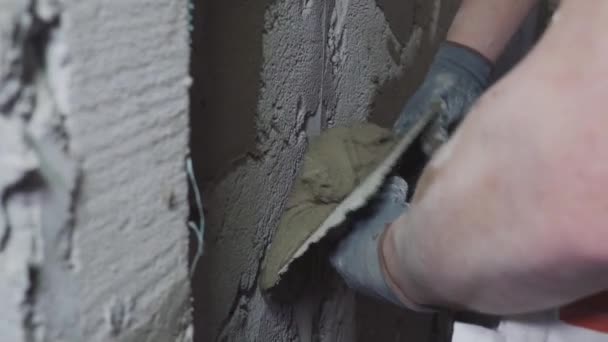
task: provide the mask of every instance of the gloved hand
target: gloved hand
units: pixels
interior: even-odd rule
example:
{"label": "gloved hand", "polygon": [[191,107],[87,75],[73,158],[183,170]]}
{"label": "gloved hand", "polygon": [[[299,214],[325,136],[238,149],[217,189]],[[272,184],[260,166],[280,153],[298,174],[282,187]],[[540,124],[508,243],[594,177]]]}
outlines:
{"label": "gloved hand", "polygon": [[[443,44],[439,50],[424,82],[404,108],[394,127],[394,132],[401,133],[407,131],[427,110],[440,110],[440,118],[423,134],[423,149],[430,156],[434,150],[447,140],[449,127],[461,120],[473,103],[488,85],[491,68],[491,63],[479,54],[463,46],[448,42]],[[341,241],[331,258],[332,265],[352,289],[411,309],[420,310],[426,309],[414,303],[402,303],[386,283],[381,267],[379,256],[379,239],[386,227],[407,210],[406,197],[407,185],[404,180],[398,177],[389,178],[381,190],[378,201],[372,209],[370,215],[355,223],[351,233]]]}
{"label": "gloved hand", "polygon": [[355,223],[351,233],[340,242],[335,252],[330,259],[333,266],[351,288],[368,295],[391,302],[399,306],[403,305],[388,286],[382,273],[379,256],[379,240],[387,225],[396,220],[408,207],[406,202],[407,188],[406,182],[401,177],[391,177],[382,188],[378,198],[371,209],[372,214]]}
{"label": "gloved hand", "polygon": [[492,67],[491,62],[481,55],[473,50],[455,43],[444,42],[439,49],[423,83],[404,107],[394,126],[394,132],[401,133],[405,131],[419,120],[420,116],[430,110],[439,110],[441,114],[439,118],[425,133],[422,140],[424,152],[430,156],[434,150],[448,139],[448,129],[461,120],[468,111],[474,102],[488,86]]}

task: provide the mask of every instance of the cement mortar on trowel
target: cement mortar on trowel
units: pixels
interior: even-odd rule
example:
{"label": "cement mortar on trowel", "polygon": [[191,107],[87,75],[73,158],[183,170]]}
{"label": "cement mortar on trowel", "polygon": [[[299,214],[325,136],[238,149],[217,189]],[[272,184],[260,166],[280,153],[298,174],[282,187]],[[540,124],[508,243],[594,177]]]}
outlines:
{"label": "cement mortar on trowel", "polygon": [[268,292],[277,286],[292,264],[309,250],[310,246],[321,241],[335,228],[344,222],[348,214],[362,208],[376,193],[401,156],[435,115],[431,113],[425,115],[408,131],[399,138],[390,131],[371,124],[359,124],[354,126],[330,129],[311,142],[305,157],[304,164],[290,197],[269,251],[264,261],[260,283],[261,290]]}

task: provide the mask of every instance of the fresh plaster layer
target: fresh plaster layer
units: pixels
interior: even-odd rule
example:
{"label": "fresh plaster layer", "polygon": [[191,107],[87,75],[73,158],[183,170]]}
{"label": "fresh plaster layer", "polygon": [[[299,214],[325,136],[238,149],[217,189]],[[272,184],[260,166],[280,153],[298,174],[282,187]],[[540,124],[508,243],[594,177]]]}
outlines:
{"label": "fresh plaster layer", "polygon": [[[316,0],[259,2],[254,6],[250,1],[232,0],[208,8],[195,28],[202,26],[207,30],[194,35],[194,59],[213,71],[213,78],[194,64],[192,147],[196,166],[206,183],[204,196],[207,215],[206,253],[193,284],[195,296],[195,336],[198,341],[336,341],[373,340],[381,336],[387,341],[409,338],[422,338],[429,319],[394,312],[382,305],[358,300],[331,271],[321,271],[302,298],[294,303],[284,304],[264,301],[257,286],[260,266],[277,225],[309,137],[331,126],[344,125],[370,118],[388,125],[396,114],[387,110],[378,112],[377,108],[389,102],[403,105],[408,94],[403,92],[396,100],[378,97],[388,84],[411,85],[420,79],[408,79],[413,67],[428,65],[434,48],[445,31],[441,23],[455,7],[451,1],[416,1],[386,0],[379,4],[372,0]],[[380,5],[388,4],[399,10],[408,25],[393,27]],[[226,140],[230,140],[231,152],[218,156],[217,151]],[[257,78],[241,77],[236,70],[259,71]],[[226,86],[227,91],[215,97],[217,90],[208,90],[215,84]],[[232,35],[237,24],[246,35]],[[358,312],[375,311],[375,320]],[[246,105],[248,109],[234,112],[229,109]],[[200,135],[213,144],[202,146]],[[224,51],[220,61],[215,47]],[[215,125],[213,130],[206,129],[206,122]],[[239,48],[241,43],[249,47],[246,52]],[[218,117],[230,117],[219,124]],[[251,103],[252,94],[257,101]]]}
{"label": "fresh plaster layer", "polygon": [[185,223],[188,215],[187,188],[184,167],[188,133],[188,62],[187,1],[152,0],[96,1],[8,0],[0,4],[0,192],[2,200],[0,210],[0,269],[4,275],[0,284],[0,297],[12,299],[0,311],[0,341],[186,341],[190,339],[190,292],[187,269],[188,232]]}
{"label": "fresh plaster layer", "polygon": [[83,174],[78,203],[75,209],[74,258],[82,296],[81,303],[82,327],[86,336],[104,340],[112,338],[123,341],[167,341],[181,339],[189,326],[189,286],[187,270],[187,230],[185,224],[188,213],[186,177],[184,173],[188,134],[188,63],[187,0],[118,0],[86,2],[73,0],[66,8],[66,36],[71,52],[71,114],[66,117],[73,153],[80,162]]}

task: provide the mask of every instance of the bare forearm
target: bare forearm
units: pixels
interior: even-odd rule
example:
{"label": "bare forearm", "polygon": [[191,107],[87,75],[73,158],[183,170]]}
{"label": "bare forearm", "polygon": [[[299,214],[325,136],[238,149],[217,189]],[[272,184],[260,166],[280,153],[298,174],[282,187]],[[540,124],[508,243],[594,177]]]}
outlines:
{"label": "bare forearm", "polygon": [[456,15],[448,33],[447,39],[474,49],[490,60],[494,62],[502,52],[509,41],[534,4],[539,0],[463,0],[460,8]]}
{"label": "bare forearm", "polygon": [[390,227],[382,245],[386,273],[390,283],[399,293],[417,303],[468,309],[489,313],[512,314],[558,306],[608,288],[608,251],[602,243],[608,240],[608,193],[608,138],[603,130],[608,124],[604,109],[605,90],[608,86],[608,44],[604,38],[604,26],[608,19],[608,1],[590,0],[583,3],[565,0],[556,19],[539,45],[524,62],[486,94],[465,120],[451,141],[440,150],[423,175],[411,210]]}

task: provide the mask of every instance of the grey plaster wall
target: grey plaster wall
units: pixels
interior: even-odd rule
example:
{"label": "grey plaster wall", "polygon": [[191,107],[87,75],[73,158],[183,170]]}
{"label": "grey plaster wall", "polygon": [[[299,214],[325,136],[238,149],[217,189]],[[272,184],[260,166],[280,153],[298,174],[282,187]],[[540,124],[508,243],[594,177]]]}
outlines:
{"label": "grey plaster wall", "polygon": [[188,63],[187,0],[107,0],[103,1],[3,0],[0,5],[0,223],[0,341],[187,341],[191,339],[190,292],[187,269],[187,189],[184,168],[188,139]]}
{"label": "grey plaster wall", "polygon": [[207,227],[205,254],[193,281],[195,312],[195,341],[424,341],[431,329],[430,317],[410,314],[355,296],[329,271],[319,272],[318,279],[311,280],[310,291],[295,304],[283,304],[264,301],[257,287],[260,263],[270,242],[309,138],[330,127],[369,119],[386,126],[390,125],[405,102],[421,80],[457,6],[457,1],[443,0],[261,0],[197,1],[192,56],[192,152],[204,192]]}

